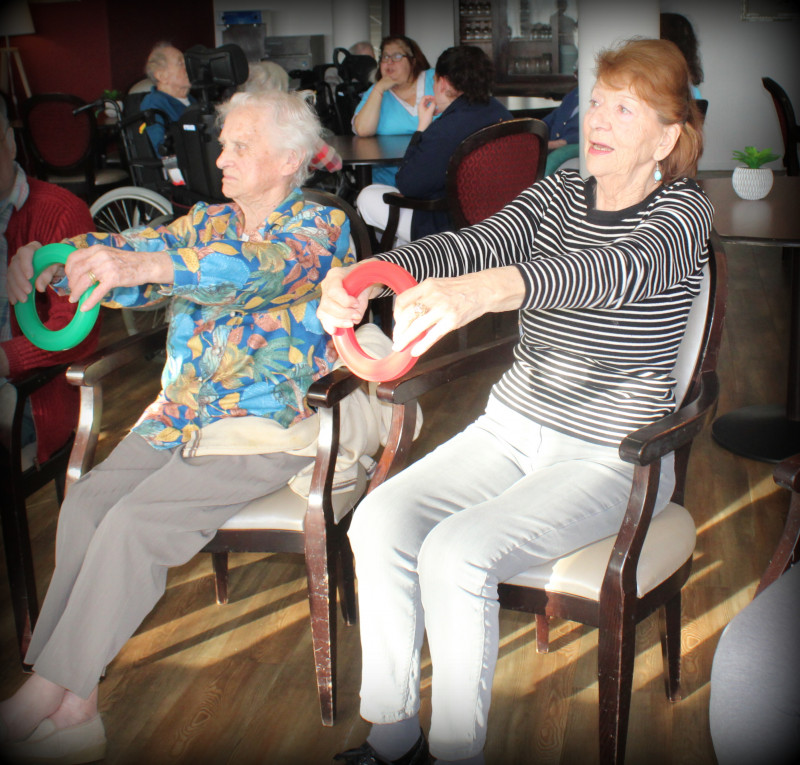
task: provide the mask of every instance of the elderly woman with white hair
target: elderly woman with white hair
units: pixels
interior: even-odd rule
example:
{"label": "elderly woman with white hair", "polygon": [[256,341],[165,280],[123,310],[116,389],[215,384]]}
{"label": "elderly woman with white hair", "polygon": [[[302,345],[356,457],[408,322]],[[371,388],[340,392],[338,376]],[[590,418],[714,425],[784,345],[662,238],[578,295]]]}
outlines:
{"label": "elderly woman with white hair", "polygon": [[[342,211],[305,201],[300,188],[322,129],[310,105],[298,94],[269,91],[237,94],[220,107],[222,190],[233,202],[222,204],[199,203],[169,226],[111,234],[87,234],[67,241],[76,246],[64,268],[74,302],[94,283],[95,289],[83,304],[87,309],[100,301],[111,308],[172,301],[162,391],[110,456],[71,487],[60,512],[56,544],[56,567],[25,659],[35,670],[13,697],[0,704],[2,747],[13,761],[89,762],[103,757],[107,743],[98,708],[98,681],[105,668],[164,593],[168,568],[188,562],[225,522],[249,502],[282,486],[313,459],[295,454],[297,425],[313,414],[304,400],[309,385],[332,367],[331,344],[316,316],[320,282],[331,267],[352,263],[348,222]],[[14,302],[30,299],[34,243],[18,251],[9,270],[9,298]],[[61,274],[52,266],[36,277],[35,289],[62,288]],[[268,433],[272,451],[264,454],[262,434]]]}

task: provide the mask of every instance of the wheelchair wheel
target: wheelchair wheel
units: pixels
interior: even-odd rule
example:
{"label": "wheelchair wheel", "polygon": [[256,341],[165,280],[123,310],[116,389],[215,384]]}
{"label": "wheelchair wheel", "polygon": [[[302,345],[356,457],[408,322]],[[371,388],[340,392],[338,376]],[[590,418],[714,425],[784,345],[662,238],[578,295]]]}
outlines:
{"label": "wheelchair wheel", "polygon": [[149,189],[132,186],[114,188],[100,197],[91,205],[90,210],[97,231],[114,233],[118,233],[133,227],[158,224],[171,220],[173,211],[171,202],[160,194]]}
{"label": "wheelchair wheel", "polygon": [[[157,225],[170,222],[173,216],[172,204],[163,196],[151,190],[133,186],[113,189],[99,197],[89,209],[98,232],[118,233],[130,228],[147,225]],[[130,336],[167,322],[168,301],[157,306],[133,309],[127,308],[122,309],[122,318]]]}

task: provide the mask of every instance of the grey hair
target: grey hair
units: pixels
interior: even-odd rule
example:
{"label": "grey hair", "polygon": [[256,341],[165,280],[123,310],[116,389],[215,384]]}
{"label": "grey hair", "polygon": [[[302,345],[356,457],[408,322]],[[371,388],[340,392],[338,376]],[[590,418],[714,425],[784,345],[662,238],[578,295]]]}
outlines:
{"label": "grey hair", "polygon": [[283,150],[295,152],[301,161],[291,180],[293,186],[301,186],[311,175],[309,164],[317,150],[322,138],[322,126],[316,113],[307,99],[296,91],[285,92],[277,90],[261,90],[235,92],[231,98],[217,107],[217,120],[220,127],[233,110],[243,107],[256,107],[268,113],[272,120],[274,127],[269,136],[276,147]]}
{"label": "grey hair", "polygon": [[145,68],[145,74],[150,81],[157,86],[156,72],[162,69],[167,65],[166,50],[174,47],[169,41],[160,41],[154,45],[149,54]]}
{"label": "grey hair", "polygon": [[249,64],[249,73],[247,81],[239,87],[240,91],[252,92],[263,89],[272,90],[280,90],[285,92],[289,90],[289,76],[286,70],[276,62],[267,60],[265,61],[254,62]]}

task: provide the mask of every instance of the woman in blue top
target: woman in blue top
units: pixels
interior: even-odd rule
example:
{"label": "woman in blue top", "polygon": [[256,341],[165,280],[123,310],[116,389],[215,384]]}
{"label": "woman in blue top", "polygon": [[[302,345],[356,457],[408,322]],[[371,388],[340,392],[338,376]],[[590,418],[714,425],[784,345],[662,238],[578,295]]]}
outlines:
{"label": "woman in blue top", "polygon": [[[419,105],[424,97],[433,95],[433,72],[427,59],[415,41],[401,35],[384,38],[381,44],[378,73],[375,84],[366,91],[356,110],[352,124],[353,132],[359,136],[372,136],[378,134],[412,134],[417,130]],[[393,184],[398,166],[385,166],[373,169],[373,180],[377,183]]]}
{"label": "woman in blue top", "polygon": [[[406,196],[424,199],[437,199],[445,196],[447,168],[452,155],[464,139],[488,125],[513,118],[511,114],[497,99],[490,97],[494,71],[492,63],[486,53],[476,46],[465,45],[448,48],[441,54],[435,66],[434,95],[423,99],[420,105],[418,124],[396,176],[395,187],[375,183],[363,189],[358,196],[357,207],[366,222],[378,229],[385,230],[390,210],[383,199],[384,192],[398,190]],[[428,234],[455,229],[447,212],[401,209],[397,232],[397,245],[402,244]]]}

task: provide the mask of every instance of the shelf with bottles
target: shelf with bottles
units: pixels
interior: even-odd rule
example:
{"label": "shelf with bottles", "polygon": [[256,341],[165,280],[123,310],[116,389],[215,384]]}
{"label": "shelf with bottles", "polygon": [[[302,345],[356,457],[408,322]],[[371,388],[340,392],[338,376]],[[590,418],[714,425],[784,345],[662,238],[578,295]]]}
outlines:
{"label": "shelf with bottles", "polygon": [[479,44],[482,48],[484,43],[491,44],[493,33],[491,2],[466,2],[462,1],[459,5],[459,39],[461,44]]}

